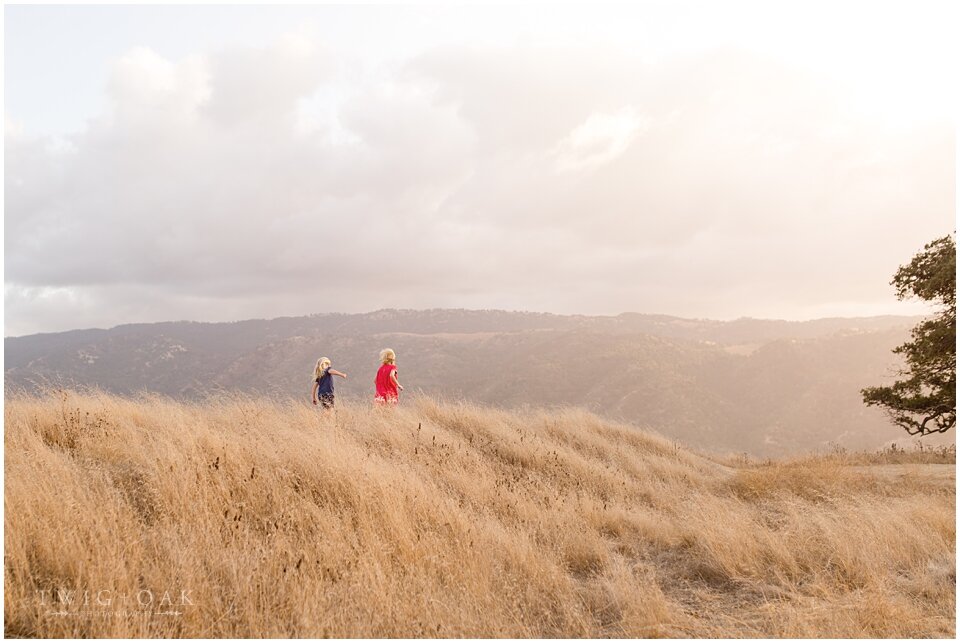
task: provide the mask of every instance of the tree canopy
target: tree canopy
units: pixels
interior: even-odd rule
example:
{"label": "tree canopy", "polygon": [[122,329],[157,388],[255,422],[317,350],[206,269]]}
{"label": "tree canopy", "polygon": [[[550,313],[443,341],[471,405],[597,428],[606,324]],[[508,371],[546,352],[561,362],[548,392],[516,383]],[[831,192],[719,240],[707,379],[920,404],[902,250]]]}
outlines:
{"label": "tree canopy", "polygon": [[930,242],[906,265],[900,267],[891,283],[896,289],[898,300],[915,297],[938,304],[936,314],[918,324],[911,332],[912,339],[892,351],[903,356],[905,365],[898,374],[900,378],[891,385],[865,388],[861,392],[867,406],[883,406],[893,422],[902,427],[911,435],[926,435],[949,430],[956,425],[956,250],[954,237],[946,236]]}

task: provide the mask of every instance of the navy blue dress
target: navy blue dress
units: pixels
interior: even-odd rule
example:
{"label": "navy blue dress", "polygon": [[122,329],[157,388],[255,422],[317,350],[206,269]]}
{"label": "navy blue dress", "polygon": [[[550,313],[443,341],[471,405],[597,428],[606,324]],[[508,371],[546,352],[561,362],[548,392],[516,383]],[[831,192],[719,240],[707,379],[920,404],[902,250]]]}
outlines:
{"label": "navy blue dress", "polygon": [[332,408],[334,404],[334,384],[333,382],[334,376],[329,373],[329,368],[324,370],[322,375],[315,380],[318,384],[317,394],[320,404],[326,409]]}

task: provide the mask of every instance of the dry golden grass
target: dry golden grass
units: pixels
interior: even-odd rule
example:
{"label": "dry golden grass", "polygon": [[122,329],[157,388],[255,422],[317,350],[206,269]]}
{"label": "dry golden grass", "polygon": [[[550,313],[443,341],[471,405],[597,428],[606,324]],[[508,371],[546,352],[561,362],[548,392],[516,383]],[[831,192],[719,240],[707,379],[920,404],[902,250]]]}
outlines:
{"label": "dry golden grass", "polygon": [[919,478],[898,482],[864,475],[827,460],[731,469],[634,428],[612,424],[580,411],[510,413],[467,405],[419,400],[392,411],[346,406],[326,416],[304,403],[222,398],[193,406],[159,398],[130,400],[96,394],[65,393],[5,400],[5,633],[12,636],[389,637],[953,637],[955,629],[955,496],[953,486]]}

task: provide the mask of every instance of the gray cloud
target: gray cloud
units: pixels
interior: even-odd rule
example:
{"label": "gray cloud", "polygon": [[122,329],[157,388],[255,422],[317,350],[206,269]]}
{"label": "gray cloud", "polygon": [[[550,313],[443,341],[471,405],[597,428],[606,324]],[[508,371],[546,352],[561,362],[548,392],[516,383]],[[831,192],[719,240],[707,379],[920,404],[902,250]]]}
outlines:
{"label": "gray cloud", "polygon": [[236,49],[169,61],[143,48],[117,59],[108,89],[110,109],[64,146],[10,131],[6,135],[6,334],[174,318],[215,319],[398,307],[468,306],[606,313],[633,310],[716,317],[751,315],[799,316],[835,305],[882,306],[893,298],[887,283],[893,270],[926,241],[953,229],[954,132],[946,122],[899,132],[859,118],[816,79],[744,52],[722,50],[646,63],[614,51],[526,46],[502,49],[445,47],[385,69],[367,69],[304,40],[285,39],[266,49]]}

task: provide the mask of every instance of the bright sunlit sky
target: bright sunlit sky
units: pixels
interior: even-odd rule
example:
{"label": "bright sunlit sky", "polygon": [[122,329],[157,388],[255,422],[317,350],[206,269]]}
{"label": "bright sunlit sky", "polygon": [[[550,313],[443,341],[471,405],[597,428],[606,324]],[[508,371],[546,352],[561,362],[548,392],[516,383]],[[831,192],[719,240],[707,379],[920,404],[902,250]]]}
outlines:
{"label": "bright sunlit sky", "polygon": [[641,2],[598,7],[328,6],[5,6],[5,133],[4,206],[5,336],[175,318],[213,321],[386,308],[466,307],[600,314],[634,311],[722,319],[745,316],[793,319],[923,312],[925,307],[894,300],[891,275],[926,243],[955,229],[955,124],[959,49],[952,3]]}

